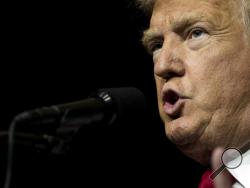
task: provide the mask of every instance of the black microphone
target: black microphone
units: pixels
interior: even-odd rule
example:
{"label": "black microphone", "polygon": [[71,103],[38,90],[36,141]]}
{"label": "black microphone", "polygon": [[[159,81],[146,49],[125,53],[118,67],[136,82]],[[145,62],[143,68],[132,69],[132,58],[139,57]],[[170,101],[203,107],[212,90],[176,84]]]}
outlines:
{"label": "black microphone", "polygon": [[89,98],[79,101],[39,108],[22,113],[24,118],[22,118],[21,125],[16,126],[16,131],[21,130],[22,132],[43,133],[55,135],[55,134],[59,135],[72,134],[78,130],[82,126],[95,124],[109,126],[114,124],[118,121],[123,121],[127,119],[131,119],[136,118],[136,115],[143,114],[146,108],[145,98],[142,92],[136,88],[132,87],[126,87],[122,88],[112,88],[100,89],[96,92],[91,94]]}

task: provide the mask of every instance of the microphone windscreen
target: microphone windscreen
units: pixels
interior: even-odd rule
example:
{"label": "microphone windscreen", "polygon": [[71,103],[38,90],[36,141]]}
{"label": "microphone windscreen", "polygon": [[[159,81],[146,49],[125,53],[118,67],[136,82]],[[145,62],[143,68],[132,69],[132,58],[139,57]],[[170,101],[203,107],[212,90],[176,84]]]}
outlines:
{"label": "microphone windscreen", "polygon": [[112,99],[115,104],[117,115],[116,119],[120,122],[138,119],[142,116],[145,115],[146,109],[146,102],[144,94],[138,89],[133,87],[123,87],[121,88],[106,88],[98,90],[98,92],[104,92],[108,94]]}

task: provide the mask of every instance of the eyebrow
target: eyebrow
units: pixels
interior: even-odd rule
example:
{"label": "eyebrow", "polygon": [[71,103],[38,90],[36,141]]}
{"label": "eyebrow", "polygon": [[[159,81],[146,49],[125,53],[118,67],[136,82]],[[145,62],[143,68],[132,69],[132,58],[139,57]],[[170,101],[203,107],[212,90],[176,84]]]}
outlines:
{"label": "eyebrow", "polygon": [[142,43],[147,52],[152,55],[151,47],[152,43],[154,43],[156,41],[163,41],[164,39],[164,37],[162,33],[155,30],[149,29],[148,29],[143,32]]}
{"label": "eyebrow", "polygon": [[172,22],[172,20],[170,20],[170,24],[171,30],[177,32],[177,33],[183,31],[184,29],[189,27],[193,25],[198,22],[204,22],[205,18],[204,20],[205,17],[201,15],[202,16],[197,17],[197,16],[188,15],[190,16],[184,16],[186,17],[182,16],[177,19],[179,20],[174,20],[174,18]]}
{"label": "eyebrow", "polygon": [[[187,28],[193,25],[198,22],[207,22],[207,20],[203,19],[206,17],[204,16],[198,16],[200,17],[190,15],[188,16],[185,15],[185,17],[183,16],[179,17],[176,19],[170,19],[170,30],[176,32],[176,33],[180,33],[184,31]],[[145,30],[142,38],[143,46],[144,44],[145,48],[148,48],[148,44],[152,41],[159,38],[163,39],[163,33],[155,30],[156,29],[152,29],[148,28],[150,29]]]}
{"label": "eyebrow", "polygon": [[157,38],[163,38],[163,34],[162,33],[151,29],[146,29],[148,30],[145,30],[143,34],[142,41],[143,45],[145,46],[151,41]]}

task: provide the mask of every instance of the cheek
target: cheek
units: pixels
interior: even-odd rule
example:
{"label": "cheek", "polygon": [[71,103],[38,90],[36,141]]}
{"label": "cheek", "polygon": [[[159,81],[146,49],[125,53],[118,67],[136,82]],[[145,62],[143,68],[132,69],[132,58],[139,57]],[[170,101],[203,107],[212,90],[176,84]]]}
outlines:
{"label": "cheek", "polygon": [[235,74],[235,67],[238,62],[240,55],[231,52],[236,50],[231,47],[218,47],[210,48],[190,55],[187,62],[187,66],[186,71],[190,80],[190,82],[193,87],[193,94],[197,101],[209,108],[209,110],[213,110],[219,107],[222,102],[225,103],[224,99],[231,96],[227,93],[231,93],[236,85],[240,83],[237,77],[241,76]]}
{"label": "cheek", "polygon": [[195,100],[200,108],[213,112],[220,108],[224,109],[227,111],[231,111],[235,108],[241,103],[241,99],[245,97],[250,95],[250,67],[249,56],[247,50],[242,47],[242,51],[236,51],[234,47],[226,47],[225,45],[223,49],[219,47],[199,54],[200,55],[194,55],[189,60],[187,71],[189,75],[190,81],[195,90],[193,91]]}
{"label": "cheek", "polygon": [[222,87],[223,83],[222,78],[220,78],[221,74],[222,73],[218,70],[218,66],[216,64],[215,60],[211,58],[207,59],[201,58],[200,57],[195,59],[187,68],[187,79],[185,86],[197,103],[197,106],[199,106],[202,108],[209,108],[209,110],[211,110],[217,107],[214,105],[218,103],[218,97],[219,97],[221,93],[220,91]]}

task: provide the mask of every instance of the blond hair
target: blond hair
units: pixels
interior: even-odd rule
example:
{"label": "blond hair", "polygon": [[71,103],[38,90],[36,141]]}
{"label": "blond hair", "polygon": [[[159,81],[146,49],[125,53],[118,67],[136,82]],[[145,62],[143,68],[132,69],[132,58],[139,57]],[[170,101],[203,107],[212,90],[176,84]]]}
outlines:
{"label": "blond hair", "polygon": [[[249,36],[250,34],[250,0],[239,0],[241,1],[240,5],[242,16],[243,22],[247,29]],[[154,5],[157,0],[136,0],[137,4],[140,9],[144,10],[147,15],[151,15],[153,10]]]}

